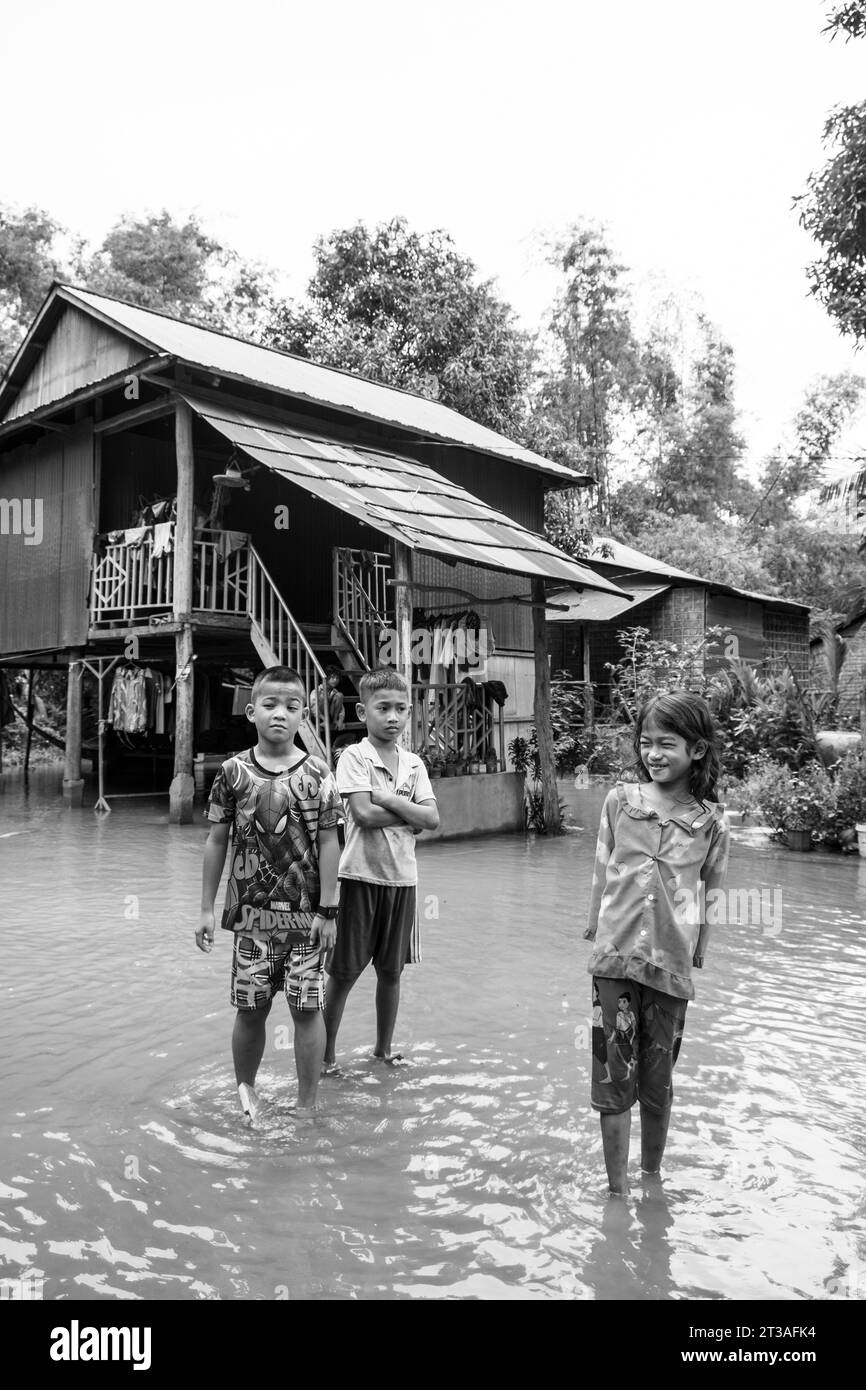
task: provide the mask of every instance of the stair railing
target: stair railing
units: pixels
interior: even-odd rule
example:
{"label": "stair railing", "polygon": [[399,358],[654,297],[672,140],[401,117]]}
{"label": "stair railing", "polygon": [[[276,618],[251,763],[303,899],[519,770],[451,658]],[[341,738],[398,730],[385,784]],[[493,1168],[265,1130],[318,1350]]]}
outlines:
{"label": "stair railing", "polygon": [[393,628],[394,618],[389,616],[389,596],[387,581],[391,566],[390,557],[387,553],[335,548],[333,554],[333,604],[334,624],[349,643],[362,668],[368,671],[379,665],[380,635]]}
{"label": "stair railing", "polygon": [[310,724],[330,766],[331,758],[331,737],[328,701],[314,699],[314,691],[318,686],[328,687],[325,671],[254,547],[249,545],[247,608],[250,619],[253,644],[266,665],[286,665],[298,672],[310,699]]}

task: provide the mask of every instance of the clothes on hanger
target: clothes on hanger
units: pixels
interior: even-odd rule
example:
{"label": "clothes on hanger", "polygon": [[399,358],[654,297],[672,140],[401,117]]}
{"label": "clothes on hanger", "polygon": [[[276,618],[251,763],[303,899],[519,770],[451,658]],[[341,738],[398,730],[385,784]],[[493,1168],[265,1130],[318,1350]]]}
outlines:
{"label": "clothes on hanger", "polygon": [[150,731],[159,734],[169,733],[173,724],[167,713],[167,707],[172,701],[171,683],[166,675],[152,668],[125,662],[115,668],[109,700],[106,722],[119,734],[138,734]]}
{"label": "clothes on hanger", "polygon": [[115,668],[108,708],[107,723],[120,733],[142,733],[148,728],[148,696],[144,668],[128,664]]}

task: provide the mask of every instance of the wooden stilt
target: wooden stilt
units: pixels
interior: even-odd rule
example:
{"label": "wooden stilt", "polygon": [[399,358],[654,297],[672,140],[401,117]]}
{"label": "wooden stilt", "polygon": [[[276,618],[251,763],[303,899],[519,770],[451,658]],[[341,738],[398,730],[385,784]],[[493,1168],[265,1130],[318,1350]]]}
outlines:
{"label": "wooden stilt", "polygon": [[532,578],[532,613],[535,672],[534,713],[540,768],[540,783],[543,800],[543,812],[545,828],[549,834],[559,834],[562,828],[556,779],[556,773],[550,712],[550,672],[547,645],[544,602],[545,590],[543,578]]}
{"label": "wooden stilt", "polygon": [[80,650],[74,649],[69,652],[67,683],[67,709],[65,751],[65,765],[62,791],[64,800],[70,807],[82,805],[84,784],[81,772],[82,717],[82,684],[83,670]]}
{"label": "wooden stilt", "polygon": [[[412,643],[412,605],[411,601],[412,569],[412,551],[407,547],[396,541],[394,547],[395,609],[395,618],[398,652],[398,668],[404,677],[411,693],[412,677],[411,647]],[[401,744],[409,750],[412,745],[412,722],[410,718],[401,737]]]}
{"label": "wooden stilt", "polygon": [[194,749],[193,708],[193,640],[190,620],[193,582],[194,482],[193,421],[191,408],[183,401],[178,401],[175,418],[175,436],[177,471],[177,516],[175,532],[173,609],[175,618],[184,624],[176,636],[176,660],[174,760],[174,774],[170,789],[169,821],[174,824],[191,822],[193,813],[194,783],[192,772]]}
{"label": "wooden stilt", "polygon": [[34,669],[30,668],[28,672],[28,685],[26,715],[27,732],[25,745],[24,768],[24,777],[28,777],[32,738],[32,729],[34,710],[34,697],[35,693],[34,682]]}

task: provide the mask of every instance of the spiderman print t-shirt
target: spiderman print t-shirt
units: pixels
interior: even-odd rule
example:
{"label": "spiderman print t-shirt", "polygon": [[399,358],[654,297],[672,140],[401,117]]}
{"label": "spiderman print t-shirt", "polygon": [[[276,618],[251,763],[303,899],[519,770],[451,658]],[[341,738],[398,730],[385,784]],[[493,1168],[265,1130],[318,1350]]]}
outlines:
{"label": "spiderman print t-shirt", "polygon": [[287,771],[270,772],[259,764],[252,749],[236,755],[223,763],[214,781],[206,812],[208,820],[217,823],[232,822],[234,829],[231,866],[221,926],[226,930],[246,934],[289,930],[307,932],[319,902],[318,831],[332,828],[343,821],[342,805],[333,774],[322,760],[308,755]]}

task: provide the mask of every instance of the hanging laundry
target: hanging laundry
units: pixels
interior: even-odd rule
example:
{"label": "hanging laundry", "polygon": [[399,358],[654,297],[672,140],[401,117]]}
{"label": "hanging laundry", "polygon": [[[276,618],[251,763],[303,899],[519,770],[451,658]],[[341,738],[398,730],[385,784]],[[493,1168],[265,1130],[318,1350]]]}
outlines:
{"label": "hanging laundry", "polygon": [[142,733],[148,728],[148,692],[144,668],[124,664],[115,670],[109,702],[107,721],[116,731],[126,733]]}
{"label": "hanging laundry", "polygon": [[123,542],[128,548],[133,549],[139,548],[151,535],[152,529],[150,526],[139,526],[126,529],[123,533]]}
{"label": "hanging laundry", "polygon": [[217,552],[220,558],[224,561],[233,553],[246,547],[249,539],[248,534],[240,531],[220,531],[217,546]]}
{"label": "hanging laundry", "polygon": [[160,522],[154,527],[153,540],[152,558],[156,559],[163,555],[170,553],[173,549],[174,535],[174,522]]}

